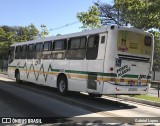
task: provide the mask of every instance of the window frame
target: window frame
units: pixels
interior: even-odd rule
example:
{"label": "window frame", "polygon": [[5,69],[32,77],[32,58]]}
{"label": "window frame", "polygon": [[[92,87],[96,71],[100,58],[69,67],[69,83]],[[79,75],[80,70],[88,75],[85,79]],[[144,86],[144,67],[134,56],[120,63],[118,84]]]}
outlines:
{"label": "window frame", "polygon": [[[27,52],[27,47],[26,43],[25,45],[22,45],[21,48],[21,52],[23,52]],[[25,46],[26,48],[26,50],[24,51],[23,51],[23,47]]]}
{"label": "window frame", "polygon": [[[27,44],[23,45],[21,47],[21,59],[26,59],[27,57]],[[25,46],[26,47],[25,51],[23,51],[23,47]],[[24,56],[24,57],[23,58],[23,56]]]}
{"label": "window frame", "polygon": [[[59,40],[54,40],[52,46],[52,53],[51,56],[52,54],[52,59],[57,60],[62,60],[66,58],[67,42],[67,39],[57,39]],[[62,45],[61,43],[61,48],[57,48],[56,50],[55,46],[57,42],[58,44],[61,40]],[[63,56],[60,58],[58,58],[59,53],[60,54]]]}
{"label": "window frame", "polygon": [[[74,37],[69,39],[68,42],[68,46],[66,54],[66,59],[71,60],[84,60],[86,56],[86,50],[87,40],[87,36],[77,36],[79,37]],[[68,53],[72,52],[74,55],[74,50],[76,52],[80,51],[84,51],[84,53],[83,57],[78,58],[77,56],[77,59],[75,55],[75,57],[70,56],[71,54]],[[79,46],[78,48],[71,48],[72,40],[74,39],[80,39]],[[81,48],[81,44],[83,37],[85,40],[85,47],[83,48]],[[69,56],[69,57],[67,56],[68,54]]]}
{"label": "window frame", "polygon": [[[51,51],[52,49],[52,41],[45,41],[43,44],[43,51]],[[48,45],[48,50],[44,50],[46,42],[47,43],[51,43],[49,44]]]}
{"label": "window frame", "polygon": [[[68,42],[68,46],[67,50],[71,50],[82,49],[86,49],[87,43],[87,36],[79,36],[81,37],[76,37],[70,38]],[[71,43],[72,38],[73,39],[77,39],[75,38],[79,38],[80,40],[79,48],[72,48],[68,47],[72,45],[70,45]],[[81,39],[84,38],[85,38],[85,47],[84,48],[80,48],[81,44]]]}
{"label": "window frame", "polygon": [[[67,49],[67,39],[61,39],[57,40],[54,40],[52,46],[52,51],[56,51],[65,50]],[[55,49],[55,43],[59,42],[57,41],[61,41],[62,43],[62,47],[59,49]]]}
{"label": "window frame", "polygon": [[[17,45],[15,51],[15,59],[20,59],[21,57],[21,45]],[[20,50],[18,52],[17,49],[19,46],[20,48]]]}
{"label": "window frame", "polygon": [[[43,42],[39,42],[41,43],[36,43],[35,46],[35,52],[41,52],[43,51]],[[39,50],[41,51],[37,50],[37,45],[42,45],[41,50]]]}
{"label": "window frame", "polygon": [[[35,44],[33,42],[33,44],[29,44],[27,45],[28,49],[27,47],[28,50],[27,55],[27,59],[34,59],[35,57]],[[32,45],[32,50],[29,50],[29,47]],[[29,58],[29,57],[32,53],[32,58]]]}
{"label": "window frame", "polygon": [[[91,34],[93,35],[89,35],[87,42],[86,51],[86,59],[89,60],[96,60],[98,56],[99,47],[100,42],[101,44],[100,39],[100,35],[98,34]],[[94,36],[96,37],[97,35],[98,37],[98,44],[96,45],[99,45],[95,48],[93,47],[89,47],[88,49],[89,42],[89,39]],[[88,50],[91,49],[92,48],[96,49],[96,56],[93,58],[89,58],[88,56],[88,52],[89,54]],[[94,50],[93,52],[95,52]],[[96,38],[94,38],[94,39],[95,39]]]}
{"label": "window frame", "polygon": [[9,64],[12,63],[15,58],[15,46],[11,46],[8,53],[8,62]]}

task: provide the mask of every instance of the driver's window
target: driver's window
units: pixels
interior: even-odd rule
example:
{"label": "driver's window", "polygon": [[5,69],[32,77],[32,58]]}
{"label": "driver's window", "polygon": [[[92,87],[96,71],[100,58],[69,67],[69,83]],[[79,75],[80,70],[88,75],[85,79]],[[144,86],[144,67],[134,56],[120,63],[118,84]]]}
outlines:
{"label": "driver's window", "polygon": [[9,51],[9,57],[8,60],[10,64],[14,59],[15,55],[15,47],[11,47]]}

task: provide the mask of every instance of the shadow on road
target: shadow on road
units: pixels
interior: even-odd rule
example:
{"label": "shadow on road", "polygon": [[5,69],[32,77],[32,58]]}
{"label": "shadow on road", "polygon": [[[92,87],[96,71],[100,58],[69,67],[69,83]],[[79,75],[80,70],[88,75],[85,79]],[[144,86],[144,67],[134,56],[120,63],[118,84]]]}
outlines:
{"label": "shadow on road", "polygon": [[[82,122],[79,126],[83,125],[84,126],[88,124],[88,122],[96,123],[97,125],[110,122],[111,123],[127,123],[131,122],[134,123],[133,120],[134,119],[123,117],[125,115],[119,115],[112,114],[106,111],[110,111],[126,109],[133,109],[137,107],[129,104],[121,103],[123,102],[119,101],[105,98],[92,98],[88,95],[86,95],[79,93],[73,92],[69,92],[67,96],[62,96],[58,94],[56,89],[54,88],[49,87],[35,84],[27,82],[25,82],[22,84],[18,84],[14,82],[10,82],[4,81],[6,82],[0,82],[0,97],[1,101],[2,101],[11,107],[19,113],[23,113],[24,117],[52,117],[51,120],[52,121],[58,117],[58,121],[63,122],[70,122],[72,119],[72,123],[70,123],[70,125],[74,125],[78,122]],[[103,117],[78,117],[74,118],[72,117],[91,114],[95,114],[93,113],[98,113]],[[64,104],[63,108],[61,108],[60,102]],[[72,116],[65,116],[68,115],[64,113],[68,113]],[[83,110],[78,110],[77,107],[84,110],[81,112]],[[15,116],[19,117],[18,114],[15,113]],[[10,114],[14,117],[14,113]],[[104,112],[105,113],[101,115],[101,111],[102,113]],[[108,116],[112,117],[110,118],[106,117]],[[57,100],[53,102],[52,100]],[[7,116],[9,115],[5,115],[3,116]],[[63,120],[60,119],[62,118]]]}

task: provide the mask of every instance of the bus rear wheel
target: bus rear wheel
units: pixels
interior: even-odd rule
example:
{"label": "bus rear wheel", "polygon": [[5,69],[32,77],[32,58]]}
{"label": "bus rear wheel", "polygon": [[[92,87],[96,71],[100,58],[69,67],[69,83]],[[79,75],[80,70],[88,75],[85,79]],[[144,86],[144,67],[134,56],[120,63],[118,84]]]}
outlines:
{"label": "bus rear wheel", "polygon": [[67,94],[68,86],[66,77],[60,77],[58,80],[58,92],[62,95],[66,95]]}
{"label": "bus rear wheel", "polygon": [[19,84],[23,82],[20,80],[20,75],[19,70],[17,73],[16,71],[15,79],[16,77],[16,82]]}

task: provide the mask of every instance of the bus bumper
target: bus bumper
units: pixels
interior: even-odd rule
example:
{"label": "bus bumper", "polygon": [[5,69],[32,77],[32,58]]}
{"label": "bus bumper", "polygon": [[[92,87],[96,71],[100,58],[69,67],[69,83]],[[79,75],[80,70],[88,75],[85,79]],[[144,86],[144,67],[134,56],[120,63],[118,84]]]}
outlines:
{"label": "bus bumper", "polygon": [[118,95],[123,94],[127,94],[125,95],[130,94],[147,94],[149,90],[149,85],[141,86],[143,85],[122,85],[112,84],[108,82],[104,82],[104,84],[102,94],[118,94],[116,95],[120,94]]}

